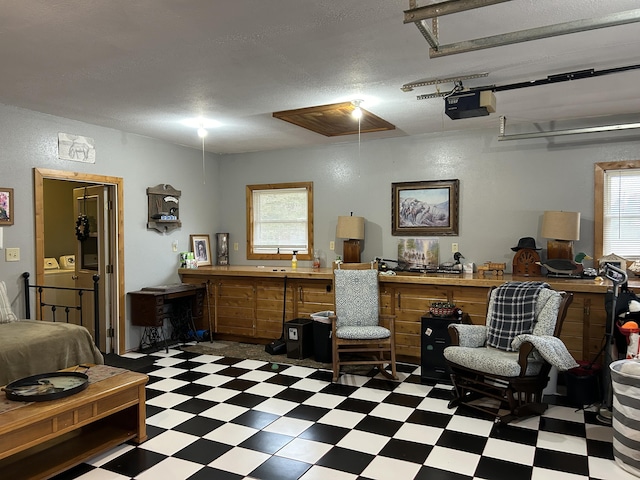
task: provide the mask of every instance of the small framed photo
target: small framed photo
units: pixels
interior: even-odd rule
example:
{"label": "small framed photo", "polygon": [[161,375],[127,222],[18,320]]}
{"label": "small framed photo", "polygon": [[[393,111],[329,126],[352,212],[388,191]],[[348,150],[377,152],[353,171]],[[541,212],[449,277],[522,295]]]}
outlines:
{"label": "small framed photo", "polygon": [[192,250],[195,256],[197,265],[202,266],[212,265],[211,257],[210,240],[210,236],[207,234],[195,234],[190,236],[190,241]]}
{"label": "small framed photo", "polygon": [[392,183],[392,236],[435,236],[458,235],[459,179],[451,180],[425,181]]}
{"label": "small framed photo", "polygon": [[6,188],[0,187],[0,226],[14,225],[13,205],[14,201],[14,193],[12,188]]}

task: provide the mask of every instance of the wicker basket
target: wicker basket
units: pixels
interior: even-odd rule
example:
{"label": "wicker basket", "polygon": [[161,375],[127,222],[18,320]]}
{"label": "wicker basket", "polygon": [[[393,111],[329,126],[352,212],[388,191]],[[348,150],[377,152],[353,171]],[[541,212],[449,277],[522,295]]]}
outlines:
{"label": "wicker basket", "polygon": [[439,317],[448,317],[452,316],[456,308],[455,305],[439,303],[433,303],[430,307],[429,311],[432,316]]}

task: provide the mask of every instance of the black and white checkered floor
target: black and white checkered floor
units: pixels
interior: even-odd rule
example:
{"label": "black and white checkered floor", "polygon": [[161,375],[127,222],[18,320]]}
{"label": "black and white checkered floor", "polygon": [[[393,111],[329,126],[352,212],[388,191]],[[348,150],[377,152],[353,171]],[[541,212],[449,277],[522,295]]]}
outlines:
{"label": "black and white checkered floor", "polygon": [[[491,419],[467,408],[447,409],[451,386],[421,384],[419,366],[399,364],[401,383],[357,375],[342,375],[339,384],[332,384],[330,371],[192,353],[170,348],[169,353],[158,352],[153,366],[144,369],[150,379],[147,388],[147,428],[149,439],[141,445],[124,444],[55,478],[60,479],[106,480],[144,479],[182,479],[349,480],[362,479],[385,480],[427,479],[432,480],[494,479],[523,480],[636,479],[615,464],[612,453],[612,428],[598,423],[593,412],[552,404],[543,416],[496,426]],[[558,404],[564,397],[551,396]],[[134,359],[141,354],[126,354]]]}

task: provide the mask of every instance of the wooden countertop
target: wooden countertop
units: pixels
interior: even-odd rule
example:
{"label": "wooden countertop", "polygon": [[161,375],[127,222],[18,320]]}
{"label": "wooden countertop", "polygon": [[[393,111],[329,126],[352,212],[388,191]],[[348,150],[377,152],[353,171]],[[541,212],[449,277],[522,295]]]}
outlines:
{"label": "wooden countertop", "polygon": [[[507,281],[546,281],[553,288],[557,290],[566,290],[574,292],[599,293],[605,293],[612,284],[609,280],[599,283],[591,279],[567,279],[559,278],[514,276],[509,274],[499,277],[488,275],[479,278],[477,274],[463,274],[459,275],[445,274],[424,274],[404,272],[400,272],[395,275],[379,275],[380,283],[411,285],[438,285],[488,287],[501,284]],[[280,278],[311,279],[333,279],[332,268],[324,268],[316,269],[304,267],[296,268],[274,266],[206,266],[195,269],[179,269],[178,274],[183,275],[203,276],[256,277]],[[629,280],[629,288],[640,288],[640,278],[632,276]]]}
{"label": "wooden countertop", "polygon": [[210,276],[249,277],[258,277],[281,278],[287,276],[287,278],[294,278],[333,279],[333,274],[330,268],[315,269],[304,267],[293,269],[289,266],[285,267],[275,266],[246,266],[204,266],[193,269],[180,268],[177,272],[181,275]]}

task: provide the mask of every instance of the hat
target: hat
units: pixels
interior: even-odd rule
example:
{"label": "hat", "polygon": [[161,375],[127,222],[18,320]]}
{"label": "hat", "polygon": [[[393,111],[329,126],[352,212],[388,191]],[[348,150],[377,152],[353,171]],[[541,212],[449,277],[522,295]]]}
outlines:
{"label": "hat", "polygon": [[541,250],[541,248],[537,248],[536,246],[535,239],[531,237],[524,237],[519,239],[518,244],[516,247],[511,247],[512,251],[518,251],[522,249],[528,249]]}

